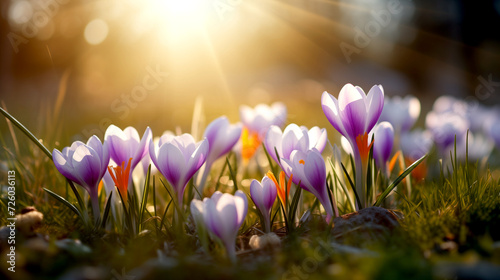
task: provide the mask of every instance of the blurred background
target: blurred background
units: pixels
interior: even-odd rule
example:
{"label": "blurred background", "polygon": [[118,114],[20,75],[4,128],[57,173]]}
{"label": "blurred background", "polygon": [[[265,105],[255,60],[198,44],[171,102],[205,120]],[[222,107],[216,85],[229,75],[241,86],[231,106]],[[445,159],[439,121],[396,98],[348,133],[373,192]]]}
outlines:
{"label": "blurred background", "polygon": [[[368,90],[373,84],[382,84],[388,96],[413,94],[421,99],[423,112],[418,123],[422,126],[433,101],[440,95],[452,95],[468,102],[494,105],[500,102],[500,0],[467,1],[345,0],[115,0],[2,0],[0,28],[0,99],[8,110],[37,135],[58,138],[49,140],[49,149],[57,139],[66,147],[74,139],[86,139],[94,133],[101,137],[110,123],[123,127],[133,124],[141,133],[149,124],[156,136],[168,129],[189,132],[195,104],[200,103],[206,123],[221,115],[227,115],[233,123],[238,121],[238,107],[243,104],[252,105],[281,101],[287,105],[289,114],[288,121],[308,126],[318,125],[333,130],[321,111],[320,96],[324,90],[336,96],[343,85],[349,82]],[[9,130],[2,120],[0,128],[3,135]]]}

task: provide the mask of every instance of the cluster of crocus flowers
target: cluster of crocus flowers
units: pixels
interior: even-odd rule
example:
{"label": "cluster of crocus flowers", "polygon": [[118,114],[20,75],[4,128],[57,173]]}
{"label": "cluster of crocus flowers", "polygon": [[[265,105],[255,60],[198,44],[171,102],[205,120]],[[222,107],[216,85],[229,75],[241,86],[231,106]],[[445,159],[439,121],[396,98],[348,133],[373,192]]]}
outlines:
{"label": "cluster of crocus flowers", "polygon": [[92,136],[86,144],[79,141],[74,142],[70,147],[65,147],[61,152],[56,149],[53,150],[52,155],[54,163],[58,171],[68,179],[82,186],[89,194],[92,206],[94,217],[96,221],[100,218],[100,212],[98,194],[98,186],[106,171],[110,158],[108,151],[108,145],[102,143],[98,137]]}
{"label": "cluster of crocus flowers", "polygon": [[157,146],[150,139],[149,150],[150,156],[153,162],[159,171],[167,180],[171,185],[177,196],[178,205],[182,205],[184,192],[188,182],[200,168],[205,163],[209,147],[208,139],[196,142],[192,135],[188,134],[184,134],[179,136],[175,136],[167,134],[161,137]]}
{"label": "cluster of crocus flowers", "polygon": [[266,175],[263,178],[261,182],[253,180],[250,185],[250,195],[252,200],[257,208],[260,212],[263,218],[264,223],[263,226],[266,233],[271,231],[271,211],[277,196],[277,187],[274,181]]}
{"label": "cluster of crocus flowers", "polygon": [[321,101],[323,110],[327,118],[334,128],[342,134],[349,142],[353,151],[356,168],[356,190],[360,198],[363,207],[367,205],[365,188],[363,166],[363,159],[367,159],[372,143],[368,141],[368,133],[373,129],[379,118],[384,105],[384,92],[382,86],[378,85],[372,87],[367,95],[360,87],[355,87],[350,84],[346,84],[340,91],[338,99],[326,92],[323,93]]}
{"label": "cluster of crocus flowers", "polygon": [[269,106],[265,104],[260,104],[253,108],[244,105],[240,107],[240,119],[243,124],[243,128],[241,136],[241,154],[243,159],[247,161],[253,156],[265,137],[265,135],[270,126],[275,125],[280,127],[284,125],[287,113],[286,106],[280,102],[276,102]]}
{"label": "cluster of crocus flowers", "polygon": [[236,254],[235,245],[238,232],[245,219],[248,209],[248,201],[246,196],[243,192],[238,190],[234,195],[217,191],[209,198],[205,198],[202,203],[196,199],[191,202],[191,210],[198,228],[202,225],[211,233],[212,237],[219,239],[224,246],[229,259],[234,262],[236,261]]}

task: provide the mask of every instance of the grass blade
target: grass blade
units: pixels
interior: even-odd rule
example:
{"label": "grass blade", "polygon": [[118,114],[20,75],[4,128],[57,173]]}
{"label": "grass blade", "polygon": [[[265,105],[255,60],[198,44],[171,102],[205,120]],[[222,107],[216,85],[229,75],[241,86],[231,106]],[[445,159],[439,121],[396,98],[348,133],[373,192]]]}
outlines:
{"label": "grass blade", "polygon": [[226,162],[228,166],[229,171],[231,176],[231,178],[234,184],[235,189],[234,190],[233,195],[238,189],[236,177],[236,174],[235,174],[233,169],[232,168],[228,158],[226,158]]}
{"label": "grass blade", "polygon": [[0,108],[0,112],[15,125],[34,143],[52,160],[52,154],[35,136],[23,125],[15,118],[6,111],[1,107]]}
{"label": "grass blade", "polygon": [[341,163],[342,168],[346,176],[351,187],[354,192],[357,203],[359,206],[361,210],[362,206],[362,205],[359,197],[356,190],[355,186],[346,169],[343,163]]}
{"label": "grass blade", "polygon": [[105,207],[105,208],[102,219],[101,228],[104,228],[106,224],[107,219],[109,215],[111,204],[112,203],[111,201],[113,193],[114,192],[111,192],[106,202]]}
{"label": "grass blade", "polygon": [[379,206],[391,191],[415,168],[425,159],[427,155],[424,155],[407,168],[389,187],[388,186],[373,205],[374,206]]}
{"label": "grass blade", "polygon": [[85,223],[87,222],[84,218],[81,212],[72,204],[61,196],[55,193],[48,189],[44,188],[43,189],[43,190],[62,203],[70,209],[80,217],[84,222]]}

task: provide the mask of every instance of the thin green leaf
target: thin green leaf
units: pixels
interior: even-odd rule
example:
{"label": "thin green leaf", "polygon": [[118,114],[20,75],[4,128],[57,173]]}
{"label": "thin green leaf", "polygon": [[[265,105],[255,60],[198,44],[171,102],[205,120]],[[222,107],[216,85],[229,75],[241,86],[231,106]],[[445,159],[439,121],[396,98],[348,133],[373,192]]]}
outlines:
{"label": "thin green leaf", "polygon": [[39,141],[37,137],[36,137],[23,125],[15,118],[6,111],[1,107],[0,108],[0,112],[9,120],[21,130],[30,140],[34,143],[52,160],[52,153]]}
{"label": "thin green leaf", "polygon": [[149,186],[151,170],[151,163],[148,168],[148,170],[145,181],[144,186],[143,196],[141,201],[140,212],[138,213],[139,219],[139,225],[138,225],[140,228],[143,222],[143,215],[144,211],[146,211],[148,195],[149,191]]}
{"label": "thin green leaf", "polygon": [[274,166],[271,158],[267,150],[267,149],[264,144],[262,144],[265,154],[270,166],[272,172],[275,177],[276,177],[276,173],[275,166]]}
{"label": "thin green leaf", "polygon": [[215,188],[215,191],[218,191],[220,183],[220,180],[227,166],[227,160],[229,156],[228,157],[227,155],[226,160],[220,173],[217,180]]}
{"label": "thin green leaf", "polygon": [[226,158],[226,160],[229,170],[231,177],[232,180],[235,188],[233,194],[238,190],[237,181],[236,179],[236,175],[233,170],[230,163],[228,158]]}
{"label": "thin green leaf", "polygon": [[111,201],[113,193],[112,191],[106,201],[105,208],[102,218],[101,228],[104,228],[106,224],[107,218],[108,218],[111,206]]}
{"label": "thin green leaf", "polygon": [[72,204],[61,196],[55,193],[48,189],[44,188],[43,189],[43,190],[62,203],[75,213],[86,223],[86,221],[83,216],[81,212]]}
{"label": "thin green leaf", "polygon": [[424,155],[407,168],[389,187],[384,190],[384,191],[373,205],[374,206],[379,206],[391,191],[414,169],[425,159],[427,155]]}
{"label": "thin green leaf", "polygon": [[346,176],[351,187],[354,192],[357,203],[359,206],[361,210],[362,206],[362,205],[359,197],[356,190],[355,186],[346,169],[342,162],[341,165]]}

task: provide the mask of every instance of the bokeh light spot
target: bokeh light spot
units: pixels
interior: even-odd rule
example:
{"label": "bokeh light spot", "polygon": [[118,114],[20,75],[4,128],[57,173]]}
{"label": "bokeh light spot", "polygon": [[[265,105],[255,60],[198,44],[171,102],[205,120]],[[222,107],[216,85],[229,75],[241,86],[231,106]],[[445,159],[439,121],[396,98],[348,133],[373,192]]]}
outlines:
{"label": "bokeh light spot", "polygon": [[106,38],[108,34],[109,30],[108,25],[104,20],[100,19],[95,19],[91,21],[90,21],[85,28],[84,35],[85,39],[89,44],[93,45],[97,45],[103,42]]}

